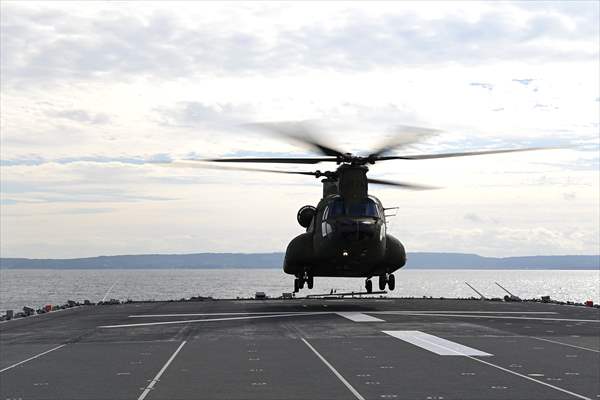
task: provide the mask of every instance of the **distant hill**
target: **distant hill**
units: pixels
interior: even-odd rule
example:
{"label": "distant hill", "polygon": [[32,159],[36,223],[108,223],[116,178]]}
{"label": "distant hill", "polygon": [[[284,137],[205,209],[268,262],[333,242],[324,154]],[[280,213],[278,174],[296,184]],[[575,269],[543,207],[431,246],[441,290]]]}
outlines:
{"label": "distant hill", "polygon": [[[281,268],[283,260],[283,253],[197,253],[199,254],[147,255],[132,255],[104,256],[85,258],[63,259],[0,258],[0,269],[156,269],[183,268],[202,269],[235,268]],[[461,253],[409,253],[406,268],[415,269],[575,269],[600,270],[600,255],[531,256],[498,258],[494,257],[483,257],[475,254]]]}

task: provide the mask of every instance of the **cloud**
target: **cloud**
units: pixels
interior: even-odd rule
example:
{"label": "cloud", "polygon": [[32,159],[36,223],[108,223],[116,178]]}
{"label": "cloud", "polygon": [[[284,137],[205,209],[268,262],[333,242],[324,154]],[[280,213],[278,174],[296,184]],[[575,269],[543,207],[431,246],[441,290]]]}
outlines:
{"label": "cloud", "polygon": [[[586,254],[597,254],[597,250],[600,246],[598,229],[593,230],[587,229],[577,229],[560,231],[542,227],[522,228],[511,228],[505,227],[491,228],[487,227],[471,229],[458,228],[442,231],[429,231],[418,235],[420,242],[430,244],[426,248],[438,248],[444,250],[471,252],[476,248],[478,254],[486,254],[500,256],[515,256],[524,255],[523,251],[518,249],[528,248],[531,253],[526,255],[560,255],[577,253]],[[440,246],[434,246],[433,242],[452,244],[448,247]]]}
{"label": "cloud", "polygon": [[48,115],[54,117],[63,118],[69,120],[83,123],[87,124],[98,125],[102,125],[110,123],[110,117],[107,115],[102,113],[92,114],[84,110],[78,109],[72,110],[66,110],[54,112],[49,112]]}
{"label": "cloud", "polygon": [[197,127],[201,127],[226,129],[239,131],[242,124],[251,120],[253,113],[252,107],[248,105],[220,104],[204,104],[200,102],[183,101],[169,107],[163,107],[155,109],[158,123],[165,126],[190,128]]}
{"label": "cloud", "polygon": [[534,79],[528,78],[526,79],[514,79],[511,81],[516,82],[525,86],[528,86],[532,81],[533,83]]}
{"label": "cloud", "polygon": [[490,91],[492,91],[494,87],[493,85],[489,83],[477,82],[471,82],[470,85],[473,86],[482,87],[480,88],[486,89]]}
{"label": "cloud", "polygon": [[[394,154],[435,153],[484,149],[563,145],[571,149],[479,157],[382,163],[369,167],[371,176],[446,187],[438,192],[417,193],[373,188],[386,204],[410,211],[398,222],[409,250],[473,251],[488,255],[527,254],[550,251],[589,252],[598,248],[592,238],[598,231],[598,2],[437,2],[434,7],[408,2],[382,2],[373,7],[359,3],[182,3],[173,8],[160,3],[92,2],[83,7],[76,3],[0,2],[2,24],[0,145],[2,253],[36,256],[140,251],[280,251],[300,230],[293,217],[302,204],[314,204],[321,196],[321,186],[311,178],[197,169],[167,168],[157,163],[211,156],[286,156],[315,155],[307,149],[241,126],[252,121],[323,120],[322,138],[346,151],[367,155],[403,124],[443,130],[441,134],[407,148],[397,149]],[[303,166],[279,166],[300,171]],[[197,238],[182,243],[184,235]],[[320,170],[336,166],[320,164]]]}
{"label": "cloud", "polygon": [[0,165],[5,166],[36,166],[50,163],[63,164],[81,163],[81,162],[102,164],[113,163],[138,165],[170,162],[174,159],[170,155],[163,153],[158,153],[144,157],[140,156],[136,157],[119,157],[97,156],[78,156],[50,159],[39,156],[35,157],[8,159],[0,160]]}
{"label": "cloud", "polygon": [[483,222],[483,220],[477,214],[473,213],[468,213],[464,215],[464,219],[468,221],[478,223]]}
{"label": "cloud", "polygon": [[[246,74],[281,74],[304,68],[361,71],[384,67],[454,63],[473,65],[518,59],[524,62],[540,63],[582,60],[593,61],[598,55],[597,46],[589,46],[595,42],[598,31],[597,20],[590,19],[599,12],[594,4],[583,2],[579,10],[556,8],[552,13],[517,6],[499,7],[480,13],[477,18],[456,14],[449,18],[427,18],[401,8],[376,16],[367,14],[356,8],[339,5],[340,12],[332,11],[338,20],[334,25],[312,24],[307,19],[302,25],[262,33],[258,30],[236,26],[236,17],[221,25],[200,23],[191,25],[180,15],[163,10],[138,13],[139,9],[118,8],[111,4],[100,9],[101,18],[80,13],[71,8],[63,11],[50,6],[37,9],[10,3],[3,5],[2,22],[3,50],[2,67],[5,84],[93,79],[128,80],[135,76],[174,79],[211,73]],[[202,11],[213,9],[208,4],[190,7],[190,15],[202,15]],[[264,18],[270,18],[272,13],[266,12]],[[262,8],[258,5],[254,18]]]}

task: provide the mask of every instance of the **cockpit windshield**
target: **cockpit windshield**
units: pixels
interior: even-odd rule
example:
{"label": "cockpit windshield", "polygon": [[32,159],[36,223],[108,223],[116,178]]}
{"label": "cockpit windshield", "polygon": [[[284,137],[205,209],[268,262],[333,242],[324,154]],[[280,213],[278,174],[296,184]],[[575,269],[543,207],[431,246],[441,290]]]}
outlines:
{"label": "cockpit windshield", "polygon": [[373,217],[377,218],[380,217],[377,204],[371,198],[364,199],[357,202],[349,202],[346,205],[342,198],[338,197],[329,202],[329,211],[328,218],[334,218],[340,216],[365,217]]}

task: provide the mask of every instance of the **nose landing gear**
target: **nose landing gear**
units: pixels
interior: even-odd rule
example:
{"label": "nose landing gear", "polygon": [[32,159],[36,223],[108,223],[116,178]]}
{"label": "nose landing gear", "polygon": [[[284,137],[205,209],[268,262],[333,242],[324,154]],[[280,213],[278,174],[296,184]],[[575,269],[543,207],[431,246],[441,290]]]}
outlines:
{"label": "nose landing gear", "polygon": [[372,282],[370,278],[368,278],[365,282],[365,288],[368,294],[372,292]]}
{"label": "nose landing gear", "polygon": [[294,279],[294,293],[297,293],[299,290],[304,288],[305,282],[306,284],[308,289],[313,289],[314,285],[314,276],[305,274],[304,276],[298,277]]}

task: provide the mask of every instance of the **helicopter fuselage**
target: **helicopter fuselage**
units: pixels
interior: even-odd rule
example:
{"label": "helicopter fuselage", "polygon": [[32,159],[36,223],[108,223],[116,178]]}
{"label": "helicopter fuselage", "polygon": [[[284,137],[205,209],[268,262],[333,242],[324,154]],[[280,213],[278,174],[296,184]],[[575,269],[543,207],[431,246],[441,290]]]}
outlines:
{"label": "helicopter fuselage", "polygon": [[406,254],[403,246],[398,239],[387,233],[384,208],[380,200],[373,196],[368,196],[368,183],[366,177],[367,167],[362,165],[345,165],[338,167],[335,180],[330,177],[323,180],[323,197],[316,207],[305,206],[301,209],[297,220],[306,227],[306,232],[294,238],[287,247],[284,263],[284,272],[300,277],[328,276],[333,277],[362,277],[369,278],[373,276],[390,274],[406,264]]}

